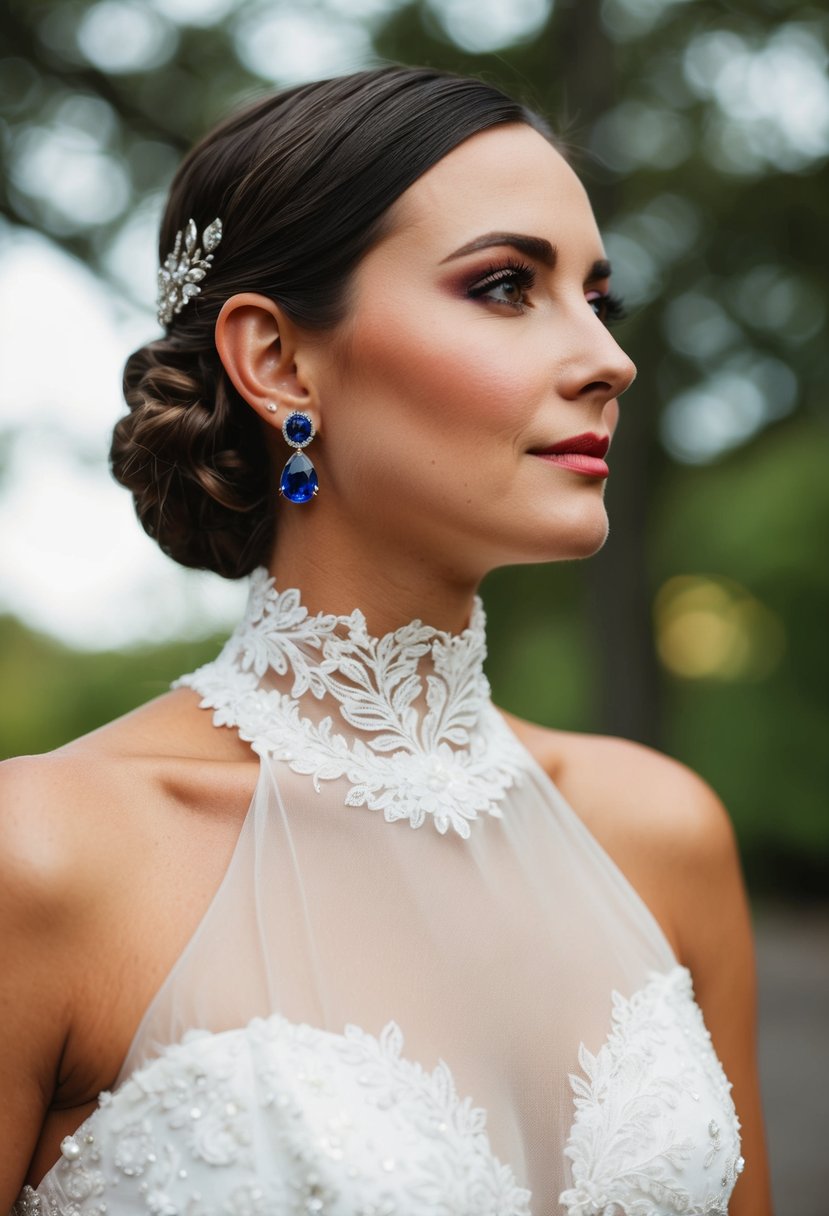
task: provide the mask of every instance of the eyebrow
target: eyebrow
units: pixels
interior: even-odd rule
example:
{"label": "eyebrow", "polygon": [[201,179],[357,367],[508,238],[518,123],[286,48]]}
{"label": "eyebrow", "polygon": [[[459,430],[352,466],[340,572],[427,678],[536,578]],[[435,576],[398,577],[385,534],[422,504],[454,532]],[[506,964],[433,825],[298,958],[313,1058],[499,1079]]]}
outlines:
{"label": "eyebrow", "polygon": [[[507,232],[492,232],[483,235],[465,244],[442,260],[441,264],[484,249],[499,246],[509,246],[531,257],[552,269],[556,265],[557,249],[548,240],[531,235]],[[611,276],[611,264],[605,259],[598,259],[593,264],[587,276],[586,282],[591,283]]]}
{"label": "eyebrow", "polygon": [[510,246],[552,268],[555,264],[557,252],[554,246],[544,238],[508,232],[492,232],[483,235],[465,244],[442,260],[446,262],[483,249],[498,246]]}
{"label": "eyebrow", "polygon": [[586,281],[590,283],[611,277],[612,270],[610,262],[606,259],[599,259],[593,263]]}

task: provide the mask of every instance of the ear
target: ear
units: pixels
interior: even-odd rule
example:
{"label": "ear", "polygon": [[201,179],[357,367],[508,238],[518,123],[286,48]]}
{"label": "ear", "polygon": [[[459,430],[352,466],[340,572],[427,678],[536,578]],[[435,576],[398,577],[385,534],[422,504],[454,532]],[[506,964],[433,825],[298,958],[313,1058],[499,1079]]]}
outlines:
{"label": "ear", "polygon": [[273,408],[273,404],[311,413],[316,428],[319,423],[316,398],[311,386],[305,383],[297,368],[296,360],[298,331],[279,306],[267,297],[256,293],[247,292],[234,295],[225,302],[217,319],[215,329],[215,342],[222,364],[238,392],[267,423],[278,428],[283,423]]}

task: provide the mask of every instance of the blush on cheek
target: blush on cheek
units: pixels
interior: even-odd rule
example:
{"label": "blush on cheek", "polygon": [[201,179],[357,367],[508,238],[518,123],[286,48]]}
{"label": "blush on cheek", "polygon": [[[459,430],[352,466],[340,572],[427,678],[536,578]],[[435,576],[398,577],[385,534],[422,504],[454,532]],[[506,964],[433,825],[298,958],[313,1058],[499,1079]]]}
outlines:
{"label": "blush on cheek", "polygon": [[[401,362],[426,358],[460,365],[492,360],[500,317],[482,317],[468,298],[435,285],[428,277],[424,280],[416,277],[399,291],[388,293],[388,281],[371,273],[371,281],[364,282],[351,331],[356,361],[397,356]],[[387,269],[387,277],[399,282],[400,266]]]}
{"label": "blush on cheek", "polygon": [[490,342],[471,344],[468,333],[459,335],[454,342],[445,333],[395,332],[383,327],[374,332],[362,330],[354,355],[354,369],[367,406],[372,396],[383,401],[384,411],[390,412],[396,406],[407,414],[409,422],[433,422],[439,418],[444,434],[469,428],[471,418],[485,430],[488,423],[498,430],[513,415],[517,392],[515,367],[499,356]]}

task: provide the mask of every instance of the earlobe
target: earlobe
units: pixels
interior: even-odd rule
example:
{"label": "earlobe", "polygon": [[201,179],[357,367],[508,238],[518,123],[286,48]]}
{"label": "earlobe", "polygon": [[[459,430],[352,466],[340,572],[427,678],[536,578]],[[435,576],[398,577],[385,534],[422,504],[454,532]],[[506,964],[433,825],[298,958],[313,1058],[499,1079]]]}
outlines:
{"label": "earlobe", "polygon": [[215,343],[222,363],[235,388],[251,407],[271,424],[276,424],[276,407],[284,405],[289,411],[307,410],[314,404],[311,393],[297,372],[294,327],[278,306],[267,297],[254,293],[241,293],[229,298],[222,308],[215,325]]}

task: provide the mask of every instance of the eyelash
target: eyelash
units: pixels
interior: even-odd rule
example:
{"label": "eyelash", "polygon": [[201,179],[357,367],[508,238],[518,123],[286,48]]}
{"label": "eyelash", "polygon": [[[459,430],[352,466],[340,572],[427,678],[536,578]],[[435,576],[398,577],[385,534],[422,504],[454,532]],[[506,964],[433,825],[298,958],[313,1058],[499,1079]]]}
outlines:
{"label": "eyelash", "polygon": [[[494,265],[487,270],[482,278],[477,279],[468,289],[467,293],[470,298],[477,299],[483,298],[496,287],[503,283],[516,283],[524,294],[534,286],[536,279],[536,272],[532,267],[522,262],[510,260],[500,266]],[[626,317],[626,311],[621,297],[612,293],[601,293],[588,302],[592,305],[599,305],[596,314],[603,323],[609,327]],[[525,301],[515,302],[507,300],[494,301],[505,304],[517,311],[522,312],[526,306]]]}
{"label": "eyelash", "polygon": [[605,325],[609,327],[625,318],[627,314],[622,297],[612,293],[604,293],[596,296],[593,300],[589,301],[591,305],[599,305],[600,307],[596,314]]}
{"label": "eyelash", "polygon": [[[524,294],[534,286],[536,278],[535,270],[526,263],[510,260],[499,266],[493,265],[485,273],[483,277],[478,279],[468,289],[468,295],[472,298],[481,298],[494,288],[503,283],[515,282]],[[502,300],[495,302],[503,303],[521,312],[525,306],[524,301],[516,302]]]}

